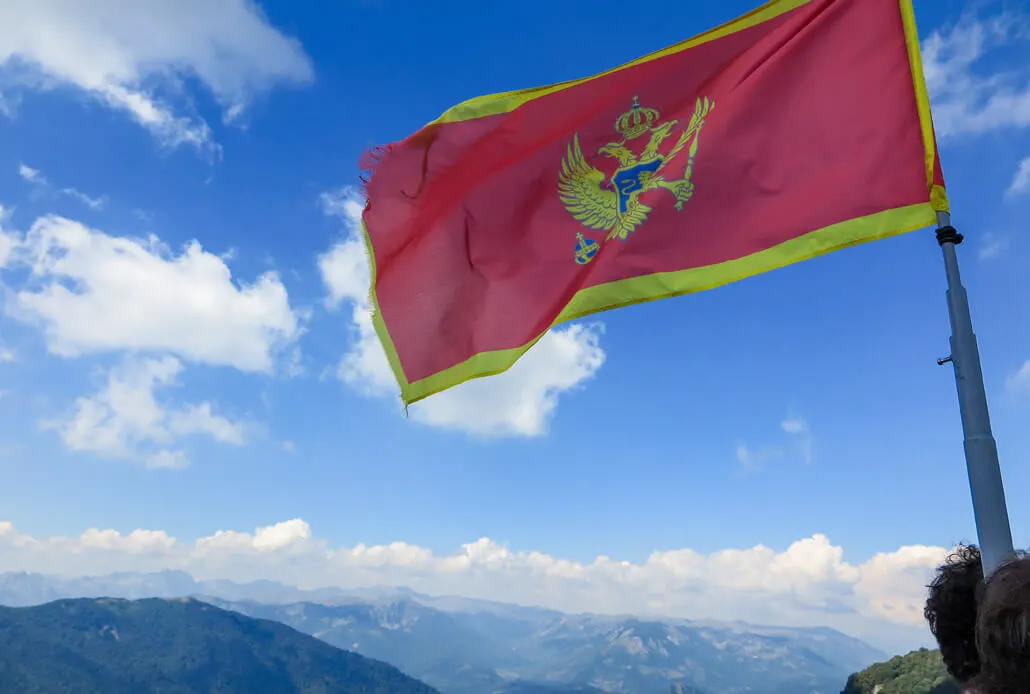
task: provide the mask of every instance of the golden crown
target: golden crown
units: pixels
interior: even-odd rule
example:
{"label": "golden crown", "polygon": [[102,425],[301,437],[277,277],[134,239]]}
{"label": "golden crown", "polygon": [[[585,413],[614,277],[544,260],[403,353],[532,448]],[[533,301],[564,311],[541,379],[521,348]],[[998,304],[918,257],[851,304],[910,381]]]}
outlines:
{"label": "golden crown", "polygon": [[620,116],[615,123],[615,129],[625,140],[632,140],[650,130],[653,123],[659,119],[660,113],[655,109],[642,107],[637,96],[634,95],[632,108]]}

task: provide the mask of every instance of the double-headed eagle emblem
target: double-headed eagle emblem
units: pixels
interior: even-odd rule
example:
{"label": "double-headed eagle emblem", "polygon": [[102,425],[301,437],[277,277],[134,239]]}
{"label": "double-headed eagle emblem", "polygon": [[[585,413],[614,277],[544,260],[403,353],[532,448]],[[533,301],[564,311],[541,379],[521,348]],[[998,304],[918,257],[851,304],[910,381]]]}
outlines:
{"label": "double-headed eagle emblem", "polygon": [[[662,122],[656,109],[642,107],[635,96],[631,109],[616,119],[615,129],[622,139],[602,146],[597,153],[616,159],[619,164],[610,177],[586,162],[577,133],[569,145],[561,167],[558,188],[561,201],[576,221],[591,229],[607,231],[606,242],[615,238],[625,241],[646,219],[652,208],[639,200],[645,192],[664,188],[674,196],[674,207],[678,212],[693,195],[694,185],[691,179],[698,143],[698,135],[715,104],[707,98],[697,98],[694,114],[673,147],[664,155],[658,149],[672,133],[678,124],[676,119]],[[600,248],[599,244],[578,233],[575,258],[578,264],[590,263]],[[687,161],[681,177],[670,177],[667,167],[681,152],[687,147]],[[630,149],[627,144],[650,132],[650,139],[639,155]]]}

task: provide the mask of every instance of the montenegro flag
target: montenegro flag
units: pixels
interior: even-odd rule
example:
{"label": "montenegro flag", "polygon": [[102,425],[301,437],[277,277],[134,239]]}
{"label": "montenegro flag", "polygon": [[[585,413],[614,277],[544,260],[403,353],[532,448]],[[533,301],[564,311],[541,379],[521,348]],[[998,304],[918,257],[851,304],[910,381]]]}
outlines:
{"label": "montenegro flag", "polygon": [[734,21],[605,73],[555,85],[478,97],[455,106],[410,137],[376,150],[366,181],[365,234],[372,265],[373,320],[407,404],[470,379],[504,372],[554,325],[608,309],[708,289],[852,245],[929,226],[948,205],[938,159],[911,0],[773,0]]}

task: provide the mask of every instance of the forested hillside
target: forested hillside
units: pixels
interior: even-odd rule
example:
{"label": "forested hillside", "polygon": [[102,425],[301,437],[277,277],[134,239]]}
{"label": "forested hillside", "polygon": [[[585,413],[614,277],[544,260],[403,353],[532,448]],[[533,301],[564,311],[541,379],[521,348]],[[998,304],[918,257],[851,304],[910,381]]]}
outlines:
{"label": "forested hillside", "polygon": [[850,677],[842,694],[962,694],[962,690],[948,675],[941,659],[940,652],[936,650],[921,649],[902,656],[898,656],[886,662],[876,664]]}

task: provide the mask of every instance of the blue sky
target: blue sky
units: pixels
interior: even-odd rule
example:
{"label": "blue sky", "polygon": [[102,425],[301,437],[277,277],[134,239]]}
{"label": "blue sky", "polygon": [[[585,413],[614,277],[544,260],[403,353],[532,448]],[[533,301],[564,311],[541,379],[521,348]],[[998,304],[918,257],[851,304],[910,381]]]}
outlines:
{"label": "blue sky", "polygon": [[[917,606],[926,571],[953,542],[974,537],[952,373],[934,362],[949,349],[943,270],[932,229],[860,247],[698,295],[620,310],[553,334],[510,373],[433,398],[404,418],[361,315],[364,272],[352,239],[358,157],[368,145],[400,139],[465,97],[589,75],[730,19],[753,6],[746,0],[661,7],[662,14],[627,23],[625,3],[601,0],[505,5],[453,0],[446,8],[397,0],[350,0],[316,8],[281,1],[180,4],[155,0],[142,18],[115,3],[90,20],[70,3],[28,4],[9,22],[0,10],[0,291],[0,521],[7,520],[8,567],[68,571],[179,566],[195,572],[316,582],[402,582],[530,602],[565,603],[580,571],[602,571],[610,585],[576,609],[652,611],[832,624],[874,637],[899,624],[918,632]],[[1023,227],[1030,210],[1030,10],[1026,4],[919,0],[916,4],[955,225],[968,236],[960,255],[981,348],[1017,543],[1030,542],[1030,516],[1019,492],[1030,485],[1030,242]],[[678,573],[714,589],[740,582],[718,615],[676,600],[676,586],[646,572],[686,547],[702,569]],[[293,542],[352,558],[299,577],[284,569]],[[506,569],[477,578],[454,578],[458,560]],[[783,598],[769,614],[750,612],[758,595]],[[855,619],[831,615],[827,596],[847,602]],[[512,588],[520,570],[537,577],[532,591]],[[650,602],[634,602],[641,580],[654,580]],[[783,577],[773,585],[750,577],[758,566]],[[613,574],[597,556],[631,563]],[[210,547],[223,547],[227,558],[211,564]]]}

